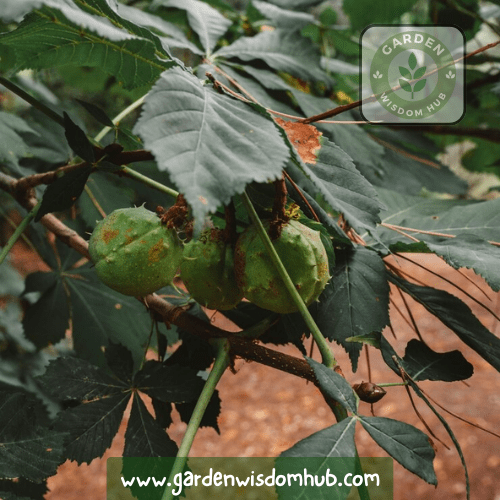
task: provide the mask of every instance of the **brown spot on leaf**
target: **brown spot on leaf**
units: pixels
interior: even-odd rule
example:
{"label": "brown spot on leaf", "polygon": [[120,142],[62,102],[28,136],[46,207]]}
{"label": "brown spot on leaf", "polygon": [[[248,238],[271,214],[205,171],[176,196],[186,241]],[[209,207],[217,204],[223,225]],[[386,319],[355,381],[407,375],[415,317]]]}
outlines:
{"label": "brown spot on leaf", "polygon": [[297,151],[302,160],[307,163],[312,164],[316,164],[316,152],[320,149],[321,145],[318,138],[322,135],[315,126],[298,122],[286,121],[277,117],[276,122],[284,129],[290,141]]}

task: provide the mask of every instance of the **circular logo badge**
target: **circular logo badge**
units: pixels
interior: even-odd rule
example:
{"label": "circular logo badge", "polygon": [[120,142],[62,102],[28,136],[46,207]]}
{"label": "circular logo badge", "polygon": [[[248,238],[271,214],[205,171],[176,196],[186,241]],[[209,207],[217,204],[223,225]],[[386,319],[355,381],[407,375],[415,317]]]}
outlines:
{"label": "circular logo badge", "polygon": [[456,83],[456,69],[453,57],[447,47],[438,39],[426,33],[416,30],[396,34],[386,39],[379,47],[374,56],[370,66],[370,83],[378,102],[390,113],[401,119],[425,119],[443,109],[446,104],[452,96]]}

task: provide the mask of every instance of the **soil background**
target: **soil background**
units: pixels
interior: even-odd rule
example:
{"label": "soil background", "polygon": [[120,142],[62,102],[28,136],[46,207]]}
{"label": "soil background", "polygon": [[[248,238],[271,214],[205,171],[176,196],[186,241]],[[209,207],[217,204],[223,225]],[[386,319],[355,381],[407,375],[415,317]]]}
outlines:
{"label": "soil background", "polygon": [[[213,429],[202,428],[198,433],[191,451],[191,457],[263,457],[276,456],[299,440],[335,423],[334,417],[318,391],[313,385],[288,374],[254,363],[236,360],[236,374],[226,372],[218,386],[223,408],[219,418],[220,436]],[[415,321],[424,339],[432,349],[441,352],[459,349],[475,368],[473,376],[464,383],[424,382],[420,384],[426,393],[450,411],[476,424],[500,434],[500,374],[422,307],[407,298]],[[434,432],[450,449],[433,439],[437,452],[434,464],[438,480],[437,488],[426,483],[394,462],[394,500],[453,500],[466,498],[464,472],[459,458],[448,435],[437,419],[419,398],[414,398],[419,412]],[[481,500],[500,500],[500,439],[439,410],[449,423],[461,446],[468,466],[471,483],[471,498]],[[482,279],[469,270],[455,271],[437,257],[411,254],[407,256],[455,283],[479,302],[475,303],[456,288],[426,271],[401,259],[397,263],[417,280],[457,295],[466,302],[484,325],[497,335],[500,331],[499,322],[479,304],[485,304],[500,317],[500,294],[494,294]],[[122,456],[126,423],[125,419],[112,445],[102,458],[81,466],[69,461],[61,465],[56,476],[49,478],[47,500],[75,500],[83,498],[98,500],[106,498],[106,461],[107,457]],[[373,407],[375,415],[402,420],[425,431],[403,387],[390,387],[385,397]],[[391,320],[397,340],[388,328],[384,333],[399,354],[403,356],[406,343],[416,335],[409,325],[408,313],[401,314],[391,305]],[[352,384],[368,380],[366,357],[363,351],[356,374],[351,372],[348,357],[334,342],[332,348],[348,381]],[[370,348],[372,380],[379,383],[398,382],[397,377],[385,365],[376,349]],[[16,244],[11,261],[21,274],[25,275],[41,267],[20,244]],[[355,436],[360,456],[387,456],[359,425]],[[169,430],[169,435],[179,443],[186,427],[174,414],[174,424]],[[404,306],[398,292],[390,295],[398,309],[404,311]],[[276,348],[292,355],[301,356],[297,348]],[[361,402],[361,413],[370,415],[370,405]],[[217,315],[214,321],[229,329],[230,325]]]}

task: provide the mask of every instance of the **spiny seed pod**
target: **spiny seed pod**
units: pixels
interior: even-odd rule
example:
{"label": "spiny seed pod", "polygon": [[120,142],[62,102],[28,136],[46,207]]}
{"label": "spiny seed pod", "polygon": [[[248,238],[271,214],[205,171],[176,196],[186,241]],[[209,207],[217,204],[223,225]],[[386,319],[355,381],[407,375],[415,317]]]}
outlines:
{"label": "spiny seed pod", "polygon": [[199,303],[210,309],[227,310],[234,308],[243,299],[243,293],[237,284],[234,272],[234,252],[230,244],[225,242],[222,231],[215,229],[208,229],[202,233],[198,240],[193,240],[185,246],[184,258],[181,264],[181,278],[192,297]]}
{"label": "spiny seed pod", "polygon": [[[298,310],[275,267],[270,259],[256,227],[252,225],[241,234],[237,242],[235,253],[235,272],[237,281],[247,299],[262,308],[284,314],[295,312]],[[317,299],[330,279],[327,254],[320,238],[320,233],[309,228],[295,220],[291,220],[287,224],[283,225],[280,237],[272,242],[291,279],[307,306]],[[266,221],[263,225],[267,232],[270,223]]]}
{"label": "spiny seed pod", "polygon": [[162,225],[160,220],[156,214],[142,207],[116,210],[98,223],[89,241],[89,251],[95,266],[97,274],[101,281],[111,288],[125,295],[144,296],[172,283],[174,277],[182,259],[182,245],[175,231]]}

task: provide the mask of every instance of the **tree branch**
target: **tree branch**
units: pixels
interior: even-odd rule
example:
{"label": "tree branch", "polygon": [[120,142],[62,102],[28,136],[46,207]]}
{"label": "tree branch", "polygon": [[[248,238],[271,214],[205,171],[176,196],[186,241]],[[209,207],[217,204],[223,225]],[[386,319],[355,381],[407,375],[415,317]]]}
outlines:
{"label": "tree branch", "polygon": [[[143,298],[148,308],[158,314],[167,324],[171,323],[199,337],[207,340],[215,338],[227,338],[231,347],[230,351],[231,355],[254,361],[317,383],[312,370],[306,361],[268,348],[261,345],[256,344],[254,340],[239,337],[232,332],[221,329],[190,314],[183,308],[177,307],[155,294],[150,294]],[[85,257],[91,261],[88,249],[88,242],[58,219],[53,214],[46,214],[40,219],[41,223],[59,239]],[[10,176],[0,172],[0,189],[12,194],[23,207],[30,210],[36,205],[38,201],[34,194],[34,190],[30,188],[23,192],[16,188],[18,180]]]}

